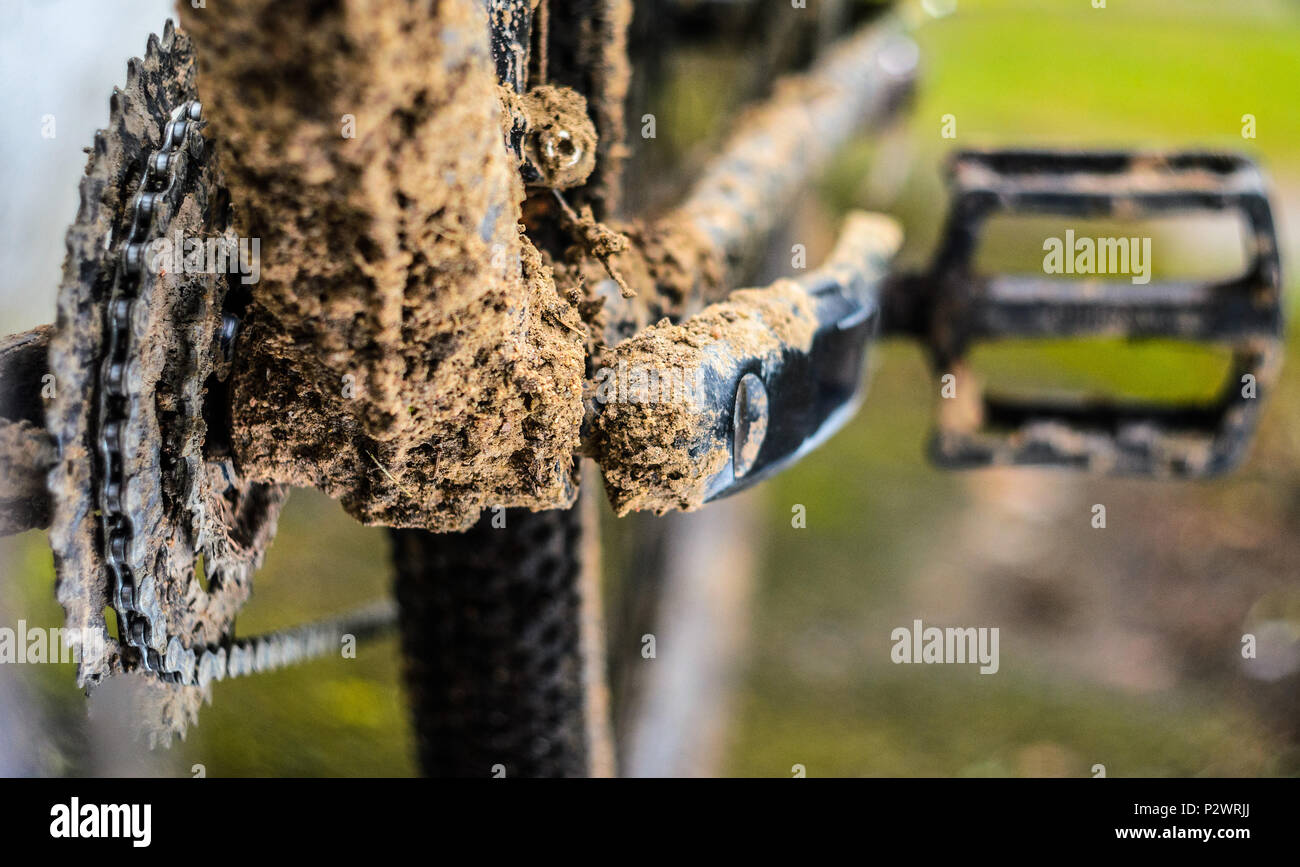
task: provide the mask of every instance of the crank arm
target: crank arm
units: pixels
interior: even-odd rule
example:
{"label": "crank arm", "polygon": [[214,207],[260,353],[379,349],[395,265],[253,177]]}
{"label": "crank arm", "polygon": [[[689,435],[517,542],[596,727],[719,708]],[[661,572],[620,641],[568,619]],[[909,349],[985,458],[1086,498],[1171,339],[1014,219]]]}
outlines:
{"label": "crank arm", "polygon": [[833,253],[820,269],[799,279],[781,280],[766,288],[740,290],[676,326],[665,321],[616,346],[610,363],[588,383],[585,439],[604,471],[607,490],[619,515],[635,509],[691,509],[750,486],[795,461],[829,437],[851,417],[863,394],[863,357],[880,324],[879,288],[902,237],[897,223],[881,215],[851,214]]}
{"label": "crank arm", "polygon": [[[941,412],[930,452],[934,462],[949,469],[1001,464],[1069,467],[1107,473],[1172,477],[1203,477],[1226,471],[1241,460],[1252,435],[1262,396],[1280,367],[1283,323],[1278,247],[1264,181],[1257,167],[1245,157],[1205,153],[1147,154],[1027,151],[959,152],[951,163],[952,203],[942,243],[928,272],[893,277],[884,297],[886,332],[916,337],[928,346],[936,374],[953,374],[959,411]],[[972,264],[982,227],[997,213],[1038,214],[1130,220],[1195,213],[1236,212],[1246,228],[1246,268],[1228,280],[1160,282],[978,274]],[[1232,354],[1231,373],[1214,401],[1203,404],[1148,404],[1080,399],[1029,402],[986,396],[967,372],[966,356],[973,345],[1011,338],[1062,338],[1066,337],[1163,338],[1228,347]]]}

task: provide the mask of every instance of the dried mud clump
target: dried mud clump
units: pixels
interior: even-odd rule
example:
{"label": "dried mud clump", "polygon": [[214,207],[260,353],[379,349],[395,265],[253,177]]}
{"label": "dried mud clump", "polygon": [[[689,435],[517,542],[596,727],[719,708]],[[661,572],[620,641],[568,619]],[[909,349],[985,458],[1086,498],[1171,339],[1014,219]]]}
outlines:
{"label": "dried mud clump", "polygon": [[778,358],[784,345],[807,350],[816,329],[816,316],[809,294],[793,281],[779,281],[768,288],[740,290],[677,326],[663,321],[611,350],[608,365],[624,381],[638,382],[638,370],[651,375],[649,391],[638,393],[636,384],[622,392],[611,390],[603,401],[595,386],[588,386],[589,446],[602,469],[609,498],[619,516],[635,510],[695,510],[704,504],[708,483],[731,460],[729,430],[735,387],[746,362]]}
{"label": "dried mud clump", "polygon": [[213,136],[222,143],[229,186],[242,216],[241,234],[260,238],[261,266],[235,362],[233,408],[234,449],[245,472],[259,479],[323,488],[363,522],[446,531],[464,528],[488,505],[552,508],[574,499],[573,455],[580,435],[584,332],[580,321],[517,228],[523,188],[501,132],[501,104],[487,48],[485,12],[475,0],[412,4],[355,0],[286,5],[268,0],[229,0],[219,14],[182,4],[181,14],[199,49],[200,89]]}

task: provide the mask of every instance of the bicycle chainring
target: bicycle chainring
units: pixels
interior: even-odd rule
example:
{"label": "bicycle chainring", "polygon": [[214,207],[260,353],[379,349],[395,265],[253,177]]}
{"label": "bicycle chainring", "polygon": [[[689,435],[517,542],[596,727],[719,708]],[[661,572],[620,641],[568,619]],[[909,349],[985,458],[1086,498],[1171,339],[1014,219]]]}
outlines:
{"label": "bicycle chainring", "polygon": [[[56,378],[56,395],[47,408],[47,424],[60,458],[47,479],[54,504],[50,538],[69,637],[80,645],[78,684],[88,689],[119,672],[141,675],[150,697],[142,711],[150,740],[184,732],[214,680],[253,664],[231,645],[234,616],[249,596],[251,577],[272,537],[285,490],[243,479],[228,450],[228,377],[242,284],[196,250],[237,249],[229,200],[212,147],[203,137],[192,41],[168,22],[160,39],[151,35],[144,58],[129,61],[127,84],[111,96],[109,125],[97,134],[81,184],[78,216],[69,230],[56,327],[50,346],[50,368]],[[111,637],[105,614],[115,611],[118,637]]]}

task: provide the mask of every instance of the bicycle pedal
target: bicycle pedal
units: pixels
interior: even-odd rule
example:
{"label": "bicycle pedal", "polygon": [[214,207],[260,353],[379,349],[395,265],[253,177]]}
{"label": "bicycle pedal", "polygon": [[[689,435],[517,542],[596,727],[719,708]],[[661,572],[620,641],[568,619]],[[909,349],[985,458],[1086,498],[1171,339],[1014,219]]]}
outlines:
{"label": "bicycle pedal", "polygon": [[[953,374],[957,400],[942,408],[930,449],[932,461],[945,468],[1021,465],[1068,467],[1104,473],[1190,478],[1208,476],[1230,469],[1242,458],[1253,432],[1263,394],[1280,367],[1283,323],[1278,247],[1263,175],[1246,157],[1212,153],[1051,152],[1038,150],[960,151],[950,163],[951,206],[941,243],[928,272],[899,277],[885,293],[884,329],[919,337],[928,344],[936,373]],[[988,219],[999,214],[1118,219],[1125,222],[1162,217],[1217,213],[1239,214],[1246,229],[1245,269],[1225,280],[1156,282],[1132,277],[1075,279],[1032,275],[985,275],[974,270],[974,254]],[[1231,353],[1230,374],[1213,401],[1203,404],[1141,403],[1090,399],[1027,401],[988,396],[964,370],[973,346],[1009,339],[1084,338],[1174,339],[1224,347]],[[1099,239],[1091,255],[1100,258],[1105,240],[1108,267],[1127,260],[1116,239]],[[1089,260],[1089,274],[1102,263]],[[1078,248],[1061,252],[1072,259]]]}

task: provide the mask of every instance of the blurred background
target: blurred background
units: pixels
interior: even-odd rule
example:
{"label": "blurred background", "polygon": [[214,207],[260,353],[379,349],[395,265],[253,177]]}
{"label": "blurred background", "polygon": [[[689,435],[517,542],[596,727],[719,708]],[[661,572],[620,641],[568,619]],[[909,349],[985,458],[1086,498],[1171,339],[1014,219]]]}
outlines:
{"label": "blurred background", "polygon": [[[1100,763],[1109,775],[1294,775],[1300,771],[1300,377],[1293,363],[1270,396],[1250,460],[1227,479],[1195,483],[1110,480],[1035,470],[940,473],[923,458],[939,387],[919,348],[886,342],[874,355],[871,394],[857,418],[818,452],[727,508],[743,512],[743,545],[753,562],[748,603],[735,599],[746,639],[715,754],[678,772],[788,777],[797,763],[810,775],[1087,776]],[[810,264],[829,248],[844,210],[865,207],[896,214],[906,228],[905,266],[927,261],[946,209],[942,161],[956,147],[1014,145],[1237,150],[1258,158],[1271,175],[1290,307],[1295,305],[1300,237],[1300,6],[1288,0],[1112,0],[1101,10],[1089,0],[962,0],[957,12],[918,31],[923,66],[916,101],[898,126],[848,147],[795,212],[777,250],[804,242]],[[330,660],[220,685],[185,743],[155,754],[122,740],[117,724],[125,697],[110,687],[96,693],[89,720],[70,665],[0,665],[0,774],[188,773],[200,762],[208,775],[407,775],[415,772],[395,639],[363,647],[358,661]],[[170,12],[167,0],[20,1],[0,37],[0,325],[7,334],[52,320],[66,226],[74,217],[84,148],[107,117],[108,92]],[[694,5],[705,28],[656,57],[655,85],[635,87],[628,115],[656,114],[658,138],[639,144],[628,175],[633,210],[654,209],[681,188],[660,175],[690,180],[748,97],[762,93],[758,64],[783,65],[784,17],[809,13],[781,0]],[[253,633],[338,611],[388,589],[387,538],[382,529],[361,527],[315,491],[297,491],[291,498],[238,630]],[[1214,350],[1175,345],[1064,342],[983,350],[974,357],[976,373],[1002,392],[1033,393],[1050,386],[1163,401],[1214,393],[1225,359]],[[0,538],[0,626],[62,624],[45,534]],[[891,665],[891,630],[919,618],[927,625],[998,626],[1001,670],[982,677],[974,666]],[[1227,273],[1242,261],[1236,225],[1211,220],[1152,227],[1155,276]],[[1043,230],[995,224],[980,262],[987,269],[1039,271]],[[640,527],[605,512],[607,579],[618,597]],[[756,22],[770,21],[765,49],[740,49]],[[1258,659],[1241,659],[1244,633],[1258,637]],[[611,644],[629,643],[613,605]],[[1096,502],[1107,506],[1107,528],[1089,524]],[[807,528],[790,526],[794,504],[806,506]],[[56,117],[56,137],[40,135],[46,114]],[[955,119],[955,139],[940,136],[946,114]],[[1246,114],[1255,116],[1255,139],[1241,135]],[[1136,234],[1099,225],[1091,234]],[[635,33],[655,33],[643,16]]]}

